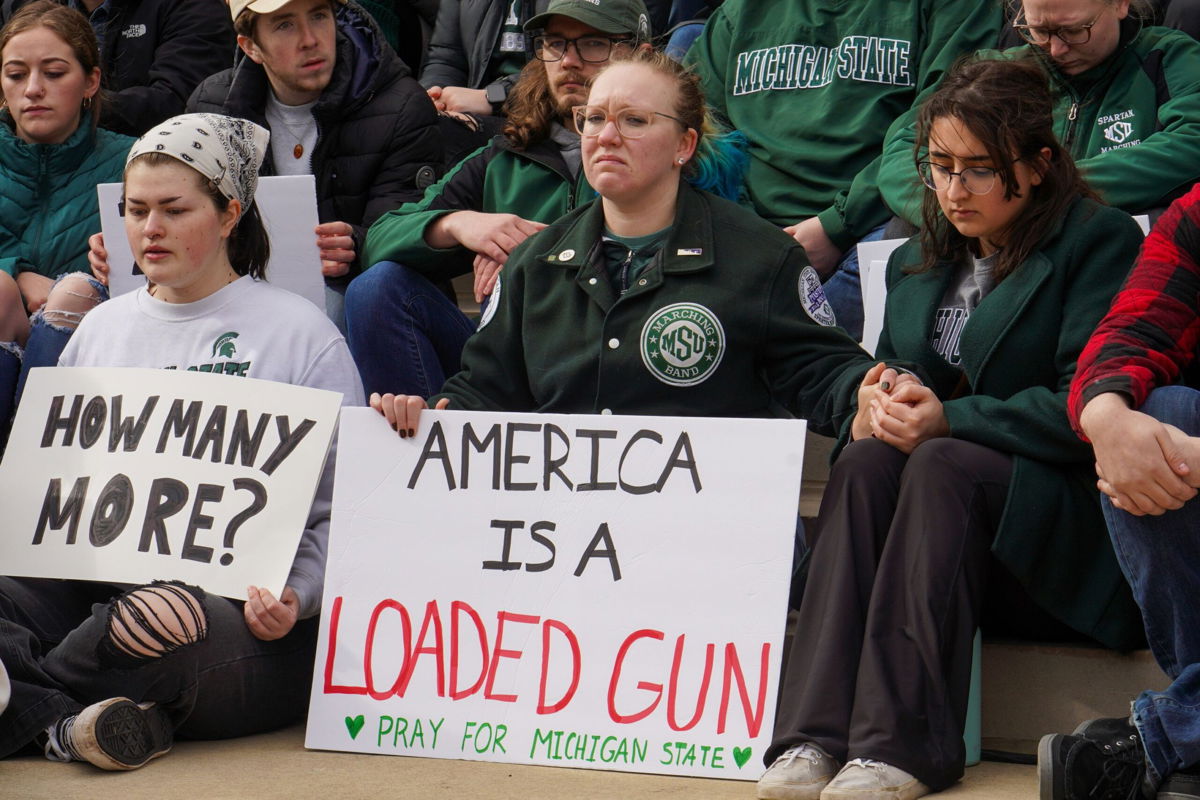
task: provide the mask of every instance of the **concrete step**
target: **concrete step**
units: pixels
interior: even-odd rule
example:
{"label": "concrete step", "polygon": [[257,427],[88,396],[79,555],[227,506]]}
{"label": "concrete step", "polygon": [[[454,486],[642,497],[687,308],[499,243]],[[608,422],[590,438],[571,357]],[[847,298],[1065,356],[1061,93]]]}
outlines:
{"label": "concrete step", "polygon": [[1170,681],[1147,650],[1124,654],[1096,647],[1072,645],[1045,645],[1016,642],[990,642],[984,639],[982,668],[982,743],[984,749],[1033,754],[1042,734],[1058,732],[1069,733],[1083,720],[1098,717],[1129,716],[1131,702],[1143,689],[1162,690]]}

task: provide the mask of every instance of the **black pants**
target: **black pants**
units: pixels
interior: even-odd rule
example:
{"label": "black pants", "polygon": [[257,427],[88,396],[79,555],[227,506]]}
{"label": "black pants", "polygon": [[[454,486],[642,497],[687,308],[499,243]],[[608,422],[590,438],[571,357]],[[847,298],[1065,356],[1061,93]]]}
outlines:
{"label": "black pants", "polygon": [[1012,467],[1010,456],[976,444],[952,439],[930,439],[908,456],[872,438],[850,444],[836,461],[821,506],[808,583],[800,609],[767,764],[792,745],[810,741],[837,759],[870,758],[904,769],[937,792],[961,778],[964,766],[963,739],[974,638],[991,558],[989,554],[1008,490]]}
{"label": "black pants", "polygon": [[109,625],[109,608],[123,593],[120,587],[92,582],[0,577],[0,656],[11,678],[12,694],[9,706],[0,718],[0,759],[21,750],[52,722],[91,703],[117,696],[160,703],[178,734],[189,738],[218,739],[252,734],[287,725],[303,717],[307,705],[318,626],[317,617],[299,621],[285,637],[269,642],[256,639],[245,624],[241,602],[206,594],[202,602],[206,637],[164,655],[144,658],[120,657],[107,643],[114,638]]}

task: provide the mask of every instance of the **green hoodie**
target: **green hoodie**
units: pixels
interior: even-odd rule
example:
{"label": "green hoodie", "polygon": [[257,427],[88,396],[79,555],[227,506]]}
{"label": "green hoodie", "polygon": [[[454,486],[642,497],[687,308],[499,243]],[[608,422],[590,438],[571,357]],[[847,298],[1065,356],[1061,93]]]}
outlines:
{"label": "green hoodie", "polygon": [[[1056,134],[1076,160],[1088,183],[1107,203],[1133,214],[1164,207],[1200,180],[1200,43],[1180,31],[1152,26],[1138,31],[1136,22],[1123,24],[1122,42],[1112,57],[1083,75],[1067,77],[1058,70],[1041,48],[1025,45],[1000,52],[988,51],[979,55],[1010,58],[1033,57],[1044,67],[1056,95],[1054,117]],[[915,124],[891,129],[879,174],[879,186],[886,203],[897,214],[918,225],[922,189],[914,167]]]}
{"label": "green hoodie", "polygon": [[999,3],[982,0],[727,0],[714,14],[686,58],[699,72],[708,102],[750,140],[751,163],[746,183],[752,207],[762,216],[778,225],[789,225],[816,215],[833,243],[845,250],[890,216],[875,184],[885,131],[931,87],[960,55],[995,43],[1003,20]]}

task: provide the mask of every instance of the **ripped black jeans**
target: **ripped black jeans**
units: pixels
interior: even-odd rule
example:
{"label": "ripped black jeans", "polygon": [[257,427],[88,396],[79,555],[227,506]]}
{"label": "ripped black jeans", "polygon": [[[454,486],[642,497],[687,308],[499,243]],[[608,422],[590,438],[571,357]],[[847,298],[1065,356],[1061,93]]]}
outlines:
{"label": "ripped black jeans", "polygon": [[201,739],[229,738],[275,729],[302,718],[307,708],[318,623],[317,617],[302,621],[284,638],[266,643],[254,637],[245,624],[241,602],[207,594],[195,587],[159,583],[133,588],[91,582],[0,577],[0,656],[10,676],[13,694],[8,708],[0,717],[0,758],[22,750],[52,722],[91,703],[117,696],[157,703],[165,709],[180,736]]}

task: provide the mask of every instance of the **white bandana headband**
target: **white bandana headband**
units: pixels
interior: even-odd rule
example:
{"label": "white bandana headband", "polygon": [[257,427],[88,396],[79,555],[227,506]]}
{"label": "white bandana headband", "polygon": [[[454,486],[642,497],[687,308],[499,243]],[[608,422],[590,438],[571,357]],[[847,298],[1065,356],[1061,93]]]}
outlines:
{"label": "white bandana headband", "polygon": [[209,113],[194,113],[173,117],[154,127],[133,144],[127,158],[126,165],[140,155],[157,152],[180,160],[214,182],[225,197],[239,200],[244,212],[253,200],[259,171],[268,147],[269,131],[247,120]]}

